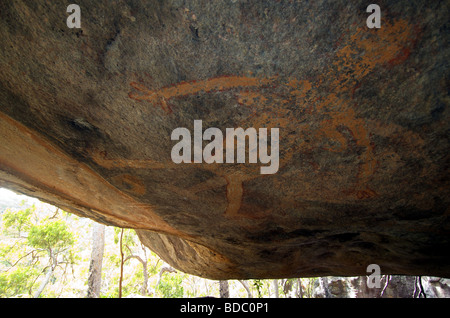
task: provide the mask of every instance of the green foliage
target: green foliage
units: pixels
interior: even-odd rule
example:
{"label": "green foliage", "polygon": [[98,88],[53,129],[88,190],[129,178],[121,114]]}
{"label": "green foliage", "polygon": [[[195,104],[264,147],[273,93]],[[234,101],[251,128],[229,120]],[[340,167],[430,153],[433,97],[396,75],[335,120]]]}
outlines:
{"label": "green foliage", "polygon": [[37,277],[38,273],[36,269],[25,266],[18,266],[7,272],[0,273],[0,297],[10,297],[19,295],[24,294],[28,294],[33,282],[33,278]]}
{"label": "green foliage", "polygon": [[[6,244],[0,245],[0,297],[10,297],[22,294],[33,295],[33,289],[37,288],[49,265],[54,270],[60,265],[64,264],[64,269],[70,264],[74,264],[78,258],[73,247],[76,241],[74,233],[70,231],[66,221],[61,219],[58,210],[49,215],[49,211],[38,211],[35,205],[18,210],[8,209],[2,214],[3,234]],[[53,276],[51,282],[55,282],[57,278]]]}
{"label": "green foliage", "polygon": [[31,225],[31,221],[30,218],[32,214],[36,209],[35,205],[32,205],[32,207],[17,211],[14,211],[8,208],[2,215],[2,219],[3,225],[6,230],[12,231],[16,231],[19,236],[21,235],[21,231],[27,231]]}
{"label": "green foliage", "polygon": [[[1,214],[0,251],[0,297],[31,297],[44,280],[45,274],[52,267],[54,271],[51,278],[40,297],[86,297],[92,241],[92,221],[68,213],[50,206],[43,207],[39,203],[28,207],[24,205],[17,209],[8,209]],[[164,272],[159,281],[159,274],[164,263],[157,255],[142,246],[134,230],[123,229],[122,242],[123,260],[120,253],[120,241],[122,232],[120,228],[107,227],[105,238],[105,250],[103,259],[101,297],[115,298],[119,296],[120,261],[124,260],[123,269],[122,296],[139,295],[170,298],[211,296],[219,297],[219,282],[208,280],[178,272]],[[313,296],[314,279],[302,279],[301,289],[298,284],[299,280],[280,280],[279,291],[280,297],[287,297],[287,293],[295,294],[300,289],[303,297]],[[253,297],[264,297],[273,296],[273,280],[248,280]],[[238,281],[229,281],[231,297],[247,297],[247,292]],[[147,276],[143,271],[144,267],[137,257],[146,262]],[[143,291],[144,281],[148,277],[147,288],[148,294]]]}
{"label": "green foliage", "polygon": [[62,250],[75,243],[75,239],[73,233],[69,232],[67,224],[61,220],[45,220],[42,224],[36,225],[31,226],[27,239],[28,244],[32,247],[37,248],[56,251]]}
{"label": "green foliage", "polygon": [[165,274],[157,287],[157,292],[161,294],[163,298],[179,298],[183,297],[184,291],[184,289],[182,285],[183,278],[181,275]]}
{"label": "green foliage", "polygon": [[262,292],[263,282],[261,280],[257,279],[256,278],[253,282],[253,286],[256,288],[258,295],[259,298],[262,298]]}

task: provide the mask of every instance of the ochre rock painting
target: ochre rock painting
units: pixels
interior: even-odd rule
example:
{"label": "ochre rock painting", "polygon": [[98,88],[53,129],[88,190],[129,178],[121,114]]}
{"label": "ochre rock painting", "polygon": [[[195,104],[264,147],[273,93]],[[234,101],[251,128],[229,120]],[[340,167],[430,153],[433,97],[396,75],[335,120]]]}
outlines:
{"label": "ochre rock painting", "polygon": [[[177,83],[162,88],[150,89],[137,82],[129,83],[133,90],[128,94],[131,99],[150,103],[169,116],[173,115],[176,111],[170,101],[192,95],[228,91],[232,91],[238,104],[250,110],[250,115],[241,122],[237,123],[237,127],[272,128],[280,128],[280,167],[288,165],[294,153],[316,147],[338,153],[348,151],[350,141],[363,150],[358,156],[359,162],[354,170],[355,181],[346,188],[340,190],[343,199],[364,199],[377,196],[377,189],[371,189],[367,184],[377,167],[377,162],[373,150],[375,146],[371,141],[370,134],[364,119],[358,116],[358,106],[353,100],[354,91],[361,86],[361,80],[378,66],[387,67],[400,63],[407,58],[418,36],[418,31],[403,20],[399,20],[378,30],[358,29],[335,55],[328,72],[315,81],[293,78],[283,79],[276,75],[266,78],[236,75],[228,75],[202,80]],[[237,218],[243,192],[243,182],[256,178],[264,178],[258,173],[259,165],[249,165],[203,164],[201,168],[213,170],[223,180],[209,180],[192,188],[177,190],[191,197],[196,192],[226,184],[228,205],[224,215]],[[142,160],[110,159],[98,154],[93,154],[94,160],[99,164],[107,168],[129,167],[151,169],[172,168],[183,169],[187,165],[170,162],[158,162],[150,159]],[[142,193],[142,184],[124,175],[125,181]],[[292,117],[292,109],[301,109],[305,118]],[[307,122],[320,118],[320,125],[310,126]],[[296,170],[296,178],[303,178]]]}

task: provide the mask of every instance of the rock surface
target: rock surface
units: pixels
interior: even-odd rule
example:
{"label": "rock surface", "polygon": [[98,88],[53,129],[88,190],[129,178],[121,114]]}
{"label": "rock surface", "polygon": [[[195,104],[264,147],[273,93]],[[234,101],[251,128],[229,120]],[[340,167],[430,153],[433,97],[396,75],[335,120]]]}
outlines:
{"label": "rock surface", "polygon": [[[215,279],[366,275],[367,264],[379,264],[383,273],[450,277],[449,142],[448,4],[443,1],[379,1],[383,18],[380,30],[366,27],[366,1],[107,1],[80,0],[81,29],[68,29],[65,3],[34,1],[1,1],[0,12],[0,185],[41,199],[102,223],[137,229],[140,239],[172,266],[189,273]],[[276,174],[261,175],[260,164],[173,164],[170,154],[175,142],[169,138],[176,127],[186,127],[192,132],[194,120],[203,120],[203,128],[280,128],[280,167]]]}

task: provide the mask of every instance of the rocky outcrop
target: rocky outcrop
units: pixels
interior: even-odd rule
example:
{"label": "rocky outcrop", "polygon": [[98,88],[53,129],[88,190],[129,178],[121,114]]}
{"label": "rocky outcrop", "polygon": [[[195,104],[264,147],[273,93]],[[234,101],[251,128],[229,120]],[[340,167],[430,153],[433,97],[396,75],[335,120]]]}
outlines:
{"label": "rocky outcrop", "polygon": [[[82,28],[68,28],[66,5],[41,1],[2,1],[0,5],[0,185],[39,198],[77,214],[105,223],[136,229],[142,241],[174,267],[192,274],[215,279],[367,275],[367,264],[380,264],[382,274],[428,275],[446,277],[450,275],[450,233],[448,160],[449,134],[448,10],[444,1],[409,1],[381,2],[381,28],[367,28],[366,1],[149,1],[79,1]],[[261,155],[255,163],[174,163],[171,154],[176,141],[170,139],[175,128],[186,127],[192,134],[195,120],[201,120],[203,131],[213,126],[223,132],[228,128],[279,128],[279,160],[276,173],[261,175]]]}

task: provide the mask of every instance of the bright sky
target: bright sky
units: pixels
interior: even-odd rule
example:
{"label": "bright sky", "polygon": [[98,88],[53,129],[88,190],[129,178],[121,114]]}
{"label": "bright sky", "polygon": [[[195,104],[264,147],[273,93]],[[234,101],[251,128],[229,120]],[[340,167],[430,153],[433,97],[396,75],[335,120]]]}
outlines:
{"label": "bright sky", "polygon": [[24,195],[20,195],[13,192],[9,190],[4,188],[0,188],[0,202],[11,201],[11,200],[18,201],[25,199],[30,200],[30,201],[34,200],[38,201],[38,200]]}
{"label": "bright sky", "polygon": [[17,196],[17,194],[9,190],[4,188],[0,188],[0,200],[7,199],[12,197]]}

